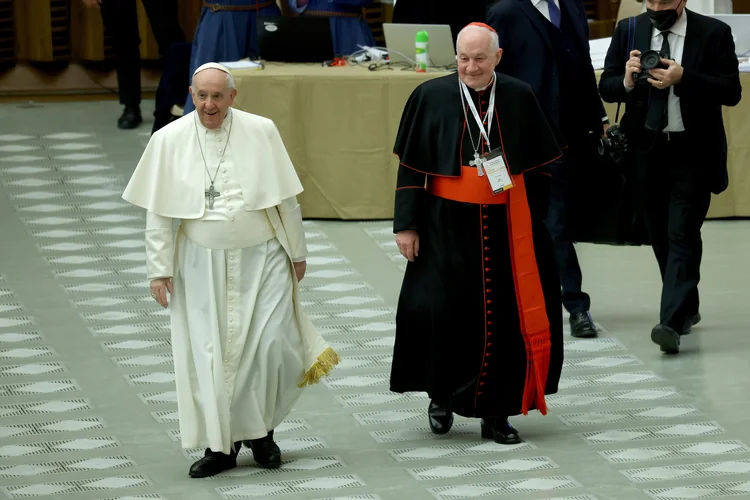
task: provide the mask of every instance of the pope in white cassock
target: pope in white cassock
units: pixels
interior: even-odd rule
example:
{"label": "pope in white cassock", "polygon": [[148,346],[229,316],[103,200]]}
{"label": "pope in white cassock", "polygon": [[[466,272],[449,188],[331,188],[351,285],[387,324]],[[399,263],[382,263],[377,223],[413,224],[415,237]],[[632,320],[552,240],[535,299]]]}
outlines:
{"label": "pope in white cassock", "polygon": [[[236,457],[243,442],[252,451],[255,461],[271,469],[281,465],[281,453],[273,438],[273,431],[291,411],[304,386],[316,382],[338,363],[338,357],[319,335],[300,306],[298,283],[305,274],[306,247],[301,214],[296,197],[303,189],[273,121],[231,108],[237,92],[228,68],[211,62],[196,69],[190,90],[196,109],[153,134],[122,198],[147,210],[146,256],[152,296],[161,306],[169,308],[182,448],[206,448],[205,456],[190,467],[190,477],[209,477],[236,466]],[[175,237],[173,233],[173,219],[181,220]]]}

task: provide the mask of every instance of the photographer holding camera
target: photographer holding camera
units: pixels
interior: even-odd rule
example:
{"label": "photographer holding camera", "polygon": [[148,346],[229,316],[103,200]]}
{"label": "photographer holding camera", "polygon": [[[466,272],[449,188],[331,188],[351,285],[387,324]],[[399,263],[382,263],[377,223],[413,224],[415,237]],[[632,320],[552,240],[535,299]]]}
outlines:
{"label": "photographer holding camera", "polygon": [[663,283],[659,323],[652,329],[651,338],[666,354],[679,353],[680,339],[700,320],[698,287],[702,252],[701,228],[707,214],[712,193],[722,193],[728,186],[726,137],[722,117],[722,105],[735,106],[741,99],[738,63],[730,27],[721,21],[685,9],[686,0],[646,0],[647,13],[619,22],[609,48],[599,86],[601,97],[608,102],[626,102],[626,111],[621,122],[630,150],[634,150],[634,174],[643,200],[649,237],[659,266]]}

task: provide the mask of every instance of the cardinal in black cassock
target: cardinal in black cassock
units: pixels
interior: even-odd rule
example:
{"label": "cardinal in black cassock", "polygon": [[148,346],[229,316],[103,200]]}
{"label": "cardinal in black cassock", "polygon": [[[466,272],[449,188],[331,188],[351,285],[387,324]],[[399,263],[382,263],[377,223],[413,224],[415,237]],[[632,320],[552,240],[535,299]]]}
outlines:
{"label": "cardinal in black cassock", "polygon": [[[394,151],[400,160],[395,206],[394,230],[400,251],[409,260],[400,293],[390,387],[395,392],[427,392],[430,397],[429,425],[438,435],[450,431],[454,414],[482,418],[482,436],[506,444],[520,443],[519,433],[508,423],[508,417],[535,409],[546,414],[545,394],[557,393],[563,358],[560,286],[552,243],[544,224],[547,200],[545,166],[561,156],[561,140],[526,83],[493,71],[502,54],[494,29],[480,23],[472,23],[462,30],[458,42],[458,73],[424,82],[411,94],[403,113]],[[495,195],[484,168],[480,177],[475,157],[500,148],[514,186]],[[489,138],[489,146],[480,129],[480,120]],[[464,83],[474,111],[464,92]]]}

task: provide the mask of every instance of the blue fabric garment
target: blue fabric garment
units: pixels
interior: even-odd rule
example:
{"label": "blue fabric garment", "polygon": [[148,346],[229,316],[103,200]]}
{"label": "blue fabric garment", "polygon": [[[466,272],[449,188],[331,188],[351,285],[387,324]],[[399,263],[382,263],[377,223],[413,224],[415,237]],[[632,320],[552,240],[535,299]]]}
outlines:
{"label": "blue fabric garment", "polygon": [[[202,10],[193,43],[190,65],[190,76],[200,66],[208,62],[223,62],[234,61],[249,57],[254,58],[258,56],[258,42],[256,28],[256,16],[282,16],[277,4],[257,10],[243,11],[220,11],[213,12],[205,6]],[[229,6],[246,5],[260,5],[266,3],[266,0],[211,0],[211,2]],[[195,110],[192,100],[188,92],[184,113],[185,115]]]}
{"label": "blue fabric garment", "polygon": [[551,22],[555,27],[559,29],[561,25],[561,10],[553,0],[547,0],[548,8]]}
{"label": "blue fabric garment", "polygon": [[[347,56],[359,50],[359,45],[374,46],[375,42],[370,29],[364,17],[337,17],[333,15],[329,17],[334,47],[334,55],[339,56]],[[291,10],[304,17],[307,11],[339,13],[361,14],[363,8],[373,4],[375,0],[286,0]]]}

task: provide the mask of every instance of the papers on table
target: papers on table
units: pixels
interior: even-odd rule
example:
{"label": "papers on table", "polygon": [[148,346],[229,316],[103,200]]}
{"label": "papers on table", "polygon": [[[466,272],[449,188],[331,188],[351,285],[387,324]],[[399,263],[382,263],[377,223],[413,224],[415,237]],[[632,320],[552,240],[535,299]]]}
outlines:
{"label": "papers on table", "polygon": [[595,70],[600,70],[604,68],[605,58],[611,42],[611,36],[610,38],[606,38],[591,40],[589,41],[592,64]]}
{"label": "papers on table", "polygon": [[260,63],[252,61],[246,58],[238,61],[224,62],[219,63],[232,70],[255,69],[262,69],[263,67]]}
{"label": "papers on table", "polygon": [[[594,70],[603,70],[605,58],[611,42],[611,38],[603,38],[589,41],[591,59]],[[378,62],[383,60],[387,52],[380,49],[367,47],[362,47],[363,50],[359,53],[355,59],[359,62]],[[232,70],[259,69],[263,69],[263,65],[259,63],[246,58],[238,61],[224,62],[219,63]],[[750,72],[750,57],[739,57],[739,72]]]}

